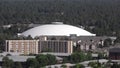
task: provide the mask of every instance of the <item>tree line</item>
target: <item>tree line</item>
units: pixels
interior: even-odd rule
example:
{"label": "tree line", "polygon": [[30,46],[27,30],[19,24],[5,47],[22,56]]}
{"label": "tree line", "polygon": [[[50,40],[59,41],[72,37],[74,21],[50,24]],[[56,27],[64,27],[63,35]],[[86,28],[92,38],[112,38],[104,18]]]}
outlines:
{"label": "tree line", "polygon": [[[53,65],[58,63],[60,61],[57,61],[56,56],[48,54],[44,55],[43,54],[39,54],[34,56],[36,57],[34,58],[28,58],[26,62],[23,63],[19,62],[15,62],[11,59],[8,58],[8,56],[3,57],[2,62],[2,68],[40,68],[44,67],[48,65]],[[85,56],[85,53],[81,52],[80,53],[78,52],[76,53],[74,53],[68,57],[64,58],[63,57],[63,62],[61,63],[68,63],[66,62],[73,63],[79,63],[87,60],[91,60],[92,58],[92,57],[91,53],[87,53]]]}
{"label": "tree line", "polygon": [[84,26],[86,30],[90,30],[89,31],[94,33],[98,35],[104,35],[115,36],[119,33],[120,23],[120,13],[119,15],[120,9],[120,1],[118,0],[10,0],[12,1],[6,0],[0,0],[0,23],[1,25],[8,24],[17,24],[15,23],[24,24],[35,23],[44,24],[49,23],[55,21],[61,21],[67,24],[70,24],[78,26]]}
{"label": "tree line", "polygon": [[15,62],[11,59],[8,58],[8,56],[5,56],[2,60],[3,64],[2,62],[2,68],[39,68],[43,67],[47,65],[54,65],[57,61],[56,62],[56,57],[53,55],[48,54],[46,55],[38,55],[34,58],[28,58],[26,62],[23,63],[19,62]]}
{"label": "tree line", "polygon": [[[19,62],[15,62],[11,59],[10,59],[7,57],[12,55],[9,55],[5,56],[2,60],[2,68],[45,68],[45,66],[49,65],[48,68],[51,68],[51,65],[54,65],[58,63],[56,57],[56,56],[48,54],[45,55],[41,54],[37,54],[39,55],[35,55],[34,54],[35,58],[29,58],[26,60],[27,61],[23,63]],[[65,68],[68,66],[63,63],[69,63],[76,64],[70,68],[84,68],[86,67],[82,64],[79,63],[86,61],[93,60],[105,59],[105,56],[101,54],[103,53],[98,53],[98,58],[96,58],[96,59],[92,57],[92,53],[90,52],[87,53],[83,52],[76,52],[67,57],[63,57],[63,62],[61,64],[61,68]],[[119,68],[120,66],[120,64],[114,63],[111,65],[111,60],[107,60],[109,61],[105,63],[101,63],[98,61],[93,62],[95,61],[93,61],[89,62],[88,65],[89,66],[93,68],[108,68],[106,67],[113,68]],[[54,67],[57,68],[57,67],[58,66]]]}

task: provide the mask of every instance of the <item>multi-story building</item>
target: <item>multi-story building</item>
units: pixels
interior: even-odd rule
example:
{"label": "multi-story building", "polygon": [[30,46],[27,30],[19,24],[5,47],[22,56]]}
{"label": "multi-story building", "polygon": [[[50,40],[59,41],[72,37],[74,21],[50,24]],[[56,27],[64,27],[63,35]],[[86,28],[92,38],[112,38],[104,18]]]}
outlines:
{"label": "multi-story building", "polygon": [[109,59],[114,60],[120,60],[120,48],[119,47],[115,48],[117,47],[109,49]]}
{"label": "multi-story building", "polygon": [[72,40],[76,42],[76,47],[77,45],[79,49],[83,51],[90,51],[90,50],[94,51],[98,48],[100,48],[104,47],[104,42],[106,39],[110,39],[112,44],[113,44],[113,41],[117,38],[113,37],[109,37],[103,36],[104,37],[100,36],[80,36],[78,37],[77,35],[76,37],[72,39]]}
{"label": "multi-story building", "polygon": [[61,53],[72,53],[73,51],[73,40],[72,42],[69,38],[69,36],[40,36],[39,38],[40,42],[39,40],[39,45],[38,50],[39,48],[39,53],[44,52],[48,52]]}
{"label": "multi-story building", "polygon": [[18,52],[24,54],[30,54],[30,53],[34,54],[38,54],[38,41],[40,40],[6,40],[6,52]]}
{"label": "multi-story building", "polygon": [[108,38],[111,38],[109,37],[103,37],[87,36],[77,36],[74,35],[70,36],[41,36],[36,39],[40,39],[38,40],[6,40],[6,51],[9,52],[19,52],[25,54],[29,54],[31,53],[36,54],[44,52],[48,52],[61,53],[72,53],[73,51],[73,46],[77,48],[77,50],[88,51],[95,51],[96,49],[102,47],[100,46],[104,46],[104,40]]}
{"label": "multi-story building", "polygon": [[6,40],[6,52],[18,52],[24,54],[31,54],[29,53],[33,54],[37,54],[43,52],[47,52],[62,53],[72,53],[73,51],[72,41],[66,40],[48,40],[43,38],[41,41],[41,39],[39,40]]}
{"label": "multi-story building", "polygon": [[41,40],[40,42],[39,40],[39,48],[38,46],[39,52],[50,52],[63,53],[72,53],[73,52],[73,48],[72,41],[64,40],[44,40],[46,41]]}

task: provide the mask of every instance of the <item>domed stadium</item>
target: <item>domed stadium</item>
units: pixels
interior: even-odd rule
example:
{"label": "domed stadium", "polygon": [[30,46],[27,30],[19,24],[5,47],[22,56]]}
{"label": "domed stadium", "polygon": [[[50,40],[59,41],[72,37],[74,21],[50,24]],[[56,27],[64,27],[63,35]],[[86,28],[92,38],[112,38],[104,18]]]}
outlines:
{"label": "domed stadium", "polygon": [[64,24],[61,22],[54,22],[51,24],[41,25],[30,29],[22,33],[22,35],[26,36],[31,35],[32,38],[33,36],[33,38],[37,36],[70,36],[72,34],[76,34],[78,36],[95,36],[95,34],[93,34],[81,28],[75,26]]}

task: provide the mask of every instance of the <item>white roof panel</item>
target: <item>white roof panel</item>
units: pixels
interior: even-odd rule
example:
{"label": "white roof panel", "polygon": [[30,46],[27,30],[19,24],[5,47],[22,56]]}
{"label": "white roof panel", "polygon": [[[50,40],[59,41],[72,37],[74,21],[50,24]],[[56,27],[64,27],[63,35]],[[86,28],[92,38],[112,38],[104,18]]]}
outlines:
{"label": "white roof panel", "polygon": [[22,35],[26,36],[31,35],[33,37],[44,35],[51,36],[69,36],[71,34],[76,34],[78,36],[95,36],[95,34],[93,34],[85,30],[74,26],[63,24],[56,24],[58,25],[54,24],[45,24],[47,25],[43,25],[36,27],[32,28],[22,33]]}

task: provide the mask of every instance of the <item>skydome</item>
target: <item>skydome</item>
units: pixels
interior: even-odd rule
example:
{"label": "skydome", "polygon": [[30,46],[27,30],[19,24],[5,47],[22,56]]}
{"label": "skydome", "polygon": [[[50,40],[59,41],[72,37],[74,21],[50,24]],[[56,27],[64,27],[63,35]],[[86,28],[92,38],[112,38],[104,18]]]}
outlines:
{"label": "skydome", "polygon": [[42,26],[35,27],[28,30],[22,33],[22,35],[26,36],[31,35],[33,38],[37,36],[45,36],[43,35],[48,36],[70,36],[72,34],[76,34],[78,36],[95,36],[95,34],[93,34],[85,30],[75,26],[64,24],[61,22],[53,22],[52,24],[40,25]]}

